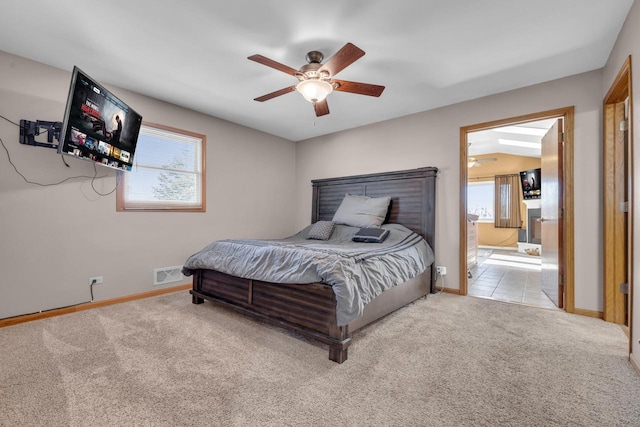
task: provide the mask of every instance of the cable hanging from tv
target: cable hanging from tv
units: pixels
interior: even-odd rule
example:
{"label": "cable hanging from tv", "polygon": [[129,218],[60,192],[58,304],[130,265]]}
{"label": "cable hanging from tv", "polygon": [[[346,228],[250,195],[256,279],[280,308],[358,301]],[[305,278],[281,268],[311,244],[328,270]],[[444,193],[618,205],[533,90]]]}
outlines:
{"label": "cable hanging from tv", "polygon": [[[52,142],[54,138],[59,139],[60,136],[61,122],[47,122],[43,121],[31,122],[22,119],[19,124],[0,114],[0,118],[16,126],[20,127],[20,143],[27,145],[42,146],[55,148],[59,145],[51,145],[33,140],[33,143],[30,143],[35,136],[39,135],[41,128],[47,129],[48,140]],[[116,185],[113,190],[107,193],[102,193],[97,190],[94,185],[94,181],[99,178],[104,178],[108,175],[99,176],[94,163],[94,176],[82,175],[72,176],[57,182],[51,183],[41,183],[29,180],[14,164],[9,151],[1,137],[0,138],[0,146],[4,149],[9,163],[17,174],[27,183],[43,187],[56,186],[73,179],[86,178],[90,178],[93,191],[100,196],[107,196],[113,193],[121,182],[116,175]],[[69,165],[63,159],[64,164],[69,168]],[[28,123],[33,123],[33,125],[28,125]]]}

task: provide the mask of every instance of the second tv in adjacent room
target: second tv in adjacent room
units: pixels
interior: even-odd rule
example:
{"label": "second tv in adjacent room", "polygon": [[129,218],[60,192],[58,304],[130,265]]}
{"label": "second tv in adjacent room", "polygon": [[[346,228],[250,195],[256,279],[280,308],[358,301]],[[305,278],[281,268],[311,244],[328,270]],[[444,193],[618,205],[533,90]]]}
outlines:
{"label": "second tv in adjacent room", "polygon": [[541,168],[538,168],[520,172],[520,178],[522,186],[523,197],[525,200],[530,199],[539,199],[541,196]]}

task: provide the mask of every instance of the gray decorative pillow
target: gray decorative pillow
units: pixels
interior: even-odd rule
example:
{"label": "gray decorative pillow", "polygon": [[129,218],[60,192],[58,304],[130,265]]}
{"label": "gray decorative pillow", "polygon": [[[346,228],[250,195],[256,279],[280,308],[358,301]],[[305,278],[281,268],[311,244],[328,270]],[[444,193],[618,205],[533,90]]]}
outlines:
{"label": "gray decorative pillow", "polygon": [[328,240],[331,236],[334,230],[336,224],[332,221],[319,221],[314,223],[307,235],[307,239]]}
{"label": "gray decorative pillow", "polygon": [[380,227],[386,217],[391,197],[385,197],[374,198],[366,196],[352,195],[347,193],[338,209],[334,215],[333,221],[338,224],[342,224],[350,226],[363,228],[372,227]]}

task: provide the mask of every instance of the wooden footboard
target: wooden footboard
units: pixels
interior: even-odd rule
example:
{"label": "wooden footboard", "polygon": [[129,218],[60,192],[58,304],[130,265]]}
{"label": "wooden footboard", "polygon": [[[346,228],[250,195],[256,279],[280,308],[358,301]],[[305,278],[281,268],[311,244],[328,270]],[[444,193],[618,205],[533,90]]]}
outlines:
{"label": "wooden footboard", "polygon": [[329,345],[330,349],[330,359],[340,363],[347,359],[347,351],[350,341],[347,326],[339,327],[336,321],[336,302],[332,287],[318,283],[300,285],[296,284],[276,284],[236,277],[212,270],[197,270],[193,278],[193,288],[191,292],[194,304],[202,303],[204,299],[230,307],[267,323],[291,330]]}
{"label": "wooden footboard", "polygon": [[348,356],[348,348],[351,341],[351,329],[355,331],[386,315],[428,293],[431,273],[429,269],[419,277],[386,291],[368,305],[363,315],[346,326],[338,326],[336,319],[336,297],[331,287],[322,283],[302,284],[276,284],[236,277],[212,270],[196,270],[193,277],[192,300],[194,304],[203,303],[205,299],[234,309],[261,321],[290,330],[329,345],[329,358],[338,363],[344,362]]}

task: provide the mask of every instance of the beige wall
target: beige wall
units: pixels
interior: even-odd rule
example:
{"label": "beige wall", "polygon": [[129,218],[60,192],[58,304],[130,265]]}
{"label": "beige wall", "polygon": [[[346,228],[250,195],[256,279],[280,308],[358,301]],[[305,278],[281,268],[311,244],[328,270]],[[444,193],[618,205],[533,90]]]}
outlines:
{"label": "beige wall", "polygon": [[604,82],[601,94],[603,99],[611,86],[628,55],[632,56],[632,99],[633,108],[630,124],[633,135],[634,146],[633,150],[632,207],[633,237],[633,262],[634,268],[632,282],[634,290],[632,297],[632,310],[633,314],[631,331],[632,357],[636,365],[640,370],[640,266],[640,201],[640,150],[638,146],[640,142],[640,106],[638,92],[640,85],[640,43],[640,3],[634,2],[621,32],[604,69]]}
{"label": "beige wall", "polygon": [[[501,153],[493,153],[474,156],[475,159],[496,158],[496,162],[484,162],[481,167],[473,167],[468,169],[468,174],[469,182],[493,181],[496,175],[505,174],[518,174],[520,171],[533,169],[541,167],[541,159],[532,157],[518,156]],[[478,222],[478,245],[483,246],[512,247],[517,247],[518,239],[518,230],[514,229],[496,228],[493,222]],[[523,223],[522,228],[526,229],[527,225],[525,220],[526,216],[526,205],[521,202],[521,216]]]}
{"label": "beige wall", "polygon": [[602,229],[601,200],[601,128],[602,70],[582,74],[450,106],[407,116],[347,131],[299,142],[296,153],[297,216],[296,221],[298,227],[309,223],[311,211],[310,179],[432,166],[439,167],[437,183],[437,226],[435,254],[437,264],[448,267],[447,286],[458,289],[460,173],[459,169],[460,143],[460,127],[569,106],[575,106],[575,220],[575,299],[577,308],[602,311],[602,235],[593,231]]}
{"label": "beige wall", "polygon": [[[135,213],[115,212],[115,194],[100,198],[91,190],[89,178],[75,179],[57,186],[43,187],[27,184],[13,171],[2,149],[0,153],[0,318],[85,302],[90,299],[88,280],[90,276],[104,276],[104,283],[94,287],[96,300],[153,290],[153,268],[181,265],[187,257],[214,239],[233,237],[279,237],[292,233],[295,168],[295,143],[134,93],[111,87],[114,93],[143,115],[144,120],[201,133],[207,135],[207,213]],[[20,119],[62,121],[71,73],[0,52],[0,114],[16,122]],[[74,175],[94,176],[93,166],[89,162],[65,157],[71,168],[67,168],[53,149],[19,145],[19,128],[0,119],[0,135],[18,169],[33,181],[52,183]],[[97,180],[96,186],[101,193],[111,191],[115,185],[115,172],[98,166],[99,175],[108,177]]]}
{"label": "beige wall", "polygon": [[492,222],[477,222],[478,246],[488,246],[508,248],[517,248],[518,238],[518,229],[506,228],[496,228]]}

